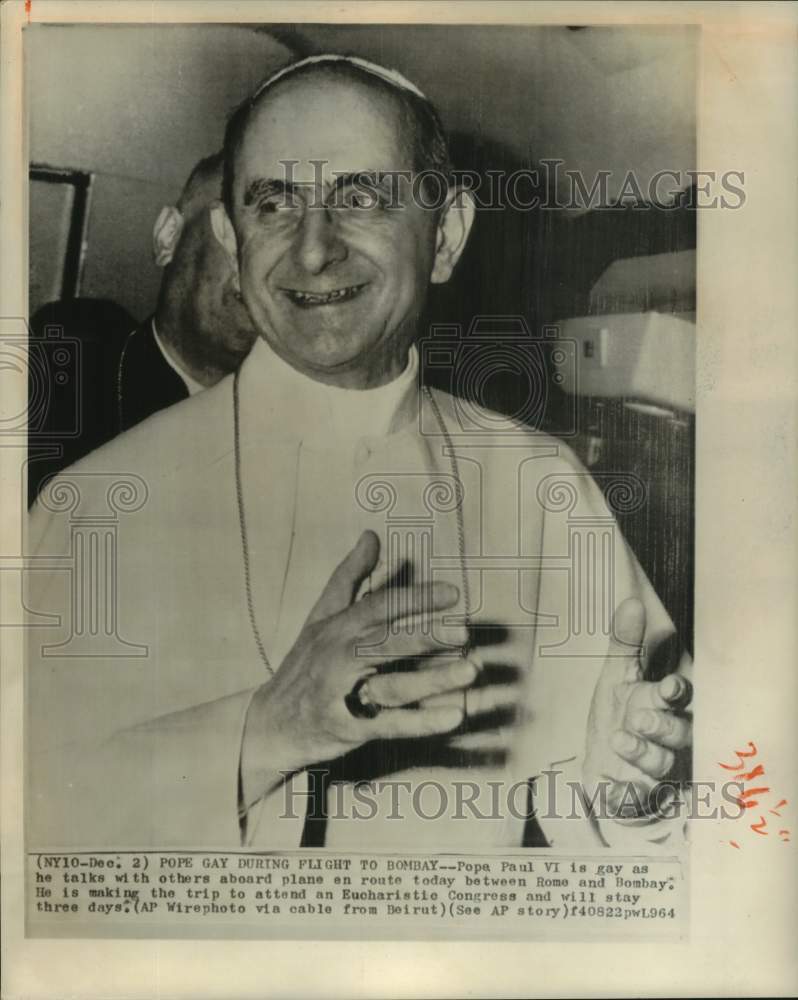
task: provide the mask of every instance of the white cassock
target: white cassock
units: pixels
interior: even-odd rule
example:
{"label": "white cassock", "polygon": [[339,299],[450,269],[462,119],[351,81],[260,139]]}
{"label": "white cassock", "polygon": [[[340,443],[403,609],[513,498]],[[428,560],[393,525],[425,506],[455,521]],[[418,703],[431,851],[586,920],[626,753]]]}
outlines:
{"label": "white cassock", "polygon": [[[279,666],[333,570],[368,527],[382,538],[380,578],[409,563],[416,579],[450,580],[464,591],[457,609],[475,625],[484,681],[519,681],[522,713],[514,722],[496,712],[473,718],[467,731],[432,740],[369,744],[343,767],[327,790],[326,848],[475,850],[522,845],[528,782],[548,770],[578,780],[591,696],[606,654],[613,612],[627,596],[639,596],[647,607],[647,649],[673,633],[672,624],[622,537],[598,487],[561,442],[434,390],[435,406],[418,387],[416,351],[404,375],[386,387],[360,392],[327,387],[295,372],[259,341],[240,370],[240,483],[247,534],[253,611],[270,663]],[[240,847],[238,772],[243,723],[252,692],[269,677],[256,646],[248,611],[235,465],[233,377],[156,415],[65,471],[46,489],[30,520],[28,608],[35,623],[29,643],[29,834],[31,847]],[[304,823],[307,775],[302,772],[255,806],[247,817],[245,843],[261,849],[299,847]],[[599,831],[586,820],[553,816],[572,812],[566,786],[556,808],[538,809],[538,821],[547,841],[557,848],[600,845]],[[464,782],[492,792],[472,810],[462,805]],[[602,825],[604,840],[622,845],[630,833],[621,824]],[[357,803],[357,792],[377,803],[377,815]],[[655,824],[633,837],[660,837]]]}

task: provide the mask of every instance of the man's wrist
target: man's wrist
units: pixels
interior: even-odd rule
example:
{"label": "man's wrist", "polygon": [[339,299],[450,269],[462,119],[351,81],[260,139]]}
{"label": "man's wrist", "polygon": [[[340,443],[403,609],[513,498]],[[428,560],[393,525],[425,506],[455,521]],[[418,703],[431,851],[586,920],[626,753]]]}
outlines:
{"label": "man's wrist", "polygon": [[272,792],[299,768],[287,751],[286,741],[279,731],[272,712],[267,682],[254,692],[245,716],[241,747],[239,777],[239,818],[246,814],[253,805]]}

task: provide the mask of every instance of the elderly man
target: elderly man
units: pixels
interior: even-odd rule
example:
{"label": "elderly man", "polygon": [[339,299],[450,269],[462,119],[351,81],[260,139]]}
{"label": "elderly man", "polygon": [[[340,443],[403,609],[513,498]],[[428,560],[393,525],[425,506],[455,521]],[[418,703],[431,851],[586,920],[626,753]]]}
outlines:
{"label": "elderly man", "polygon": [[[688,685],[679,674],[646,682],[643,654],[672,633],[671,623],[615,528],[601,493],[560,442],[476,408],[477,427],[464,427],[453,397],[418,386],[417,338],[428,285],[448,280],[468,238],[475,210],[465,193],[451,189],[436,207],[415,181],[424,170],[447,171],[446,143],[434,109],[412,84],[391,71],[359,60],[327,55],[302,61],[271,77],[232,117],[225,136],[224,202],[212,211],[212,224],[260,337],[238,373],[125,435],[72,469],[43,493],[32,529],[35,556],[73,563],[76,518],[82,526],[105,512],[118,482],[126,484],[126,503],[115,507],[116,590],[103,589],[106,632],[93,644],[86,622],[85,587],[71,589],[72,573],[46,572],[28,607],[59,618],[62,629],[42,629],[31,644],[31,829],[34,842],[96,844],[293,847],[482,849],[540,842],[563,846],[661,839],[664,831],[644,800],[690,740],[689,722],[678,709]],[[606,781],[616,802],[619,788],[637,789],[640,815],[631,820],[573,816],[569,800],[539,816],[534,836],[524,809],[537,781],[556,772],[568,776],[590,796]]]}
{"label": "elderly man", "polygon": [[[233,274],[226,256],[212,234],[209,208],[220,196],[222,177],[221,153],[197,162],[176,204],[161,208],[152,232],[155,264],[164,269],[155,314],[138,327],[97,328],[94,307],[87,320],[86,309],[95,306],[94,301],[56,302],[42,308],[32,320],[33,334],[40,335],[47,325],[58,325],[81,340],[81,370],[77,396],[54,400],[36,434],[36,444],[59,444],[59,454],[32,462],[29,468],[29,503],[35,498],[44,480],[156,412],[218,382],[225,375],[235,370],[248,353],[256,334],[242,300],[233,287]],[[80,435],[76,437],[62,433],[72,425],[68,417],[79,401],[81,417]]]}
{"label": "elderly man", "polygon": [[[214,384],[238,367],[248,353],[257,335],[235,284],[234,273],[213,237],[210,222],[210,210],[219,197],[223,171],[222,154],[218,153],[199,162],[192,172],[176,206],[164,206],[156,221],[153,232],[153,251],[156,264],[165,269],[154,316],[141,329],[131,334],[120,367],[120,382],[124,393],[128,381],[142,408],[152,406],[152,395],[135,385],[135,374],[126,375],[125,365],[135,366],[137,349],[146,352],[151,347],[137,345],[137,341],[152,341],[185,388],[182,394],[172,393],[165,406]],[[140,411],[123,409],[123,429],[133,425]],[[146,368],[140,367],[137,375],[146,383]],[[156,405],[149,412],[162,408]]]}

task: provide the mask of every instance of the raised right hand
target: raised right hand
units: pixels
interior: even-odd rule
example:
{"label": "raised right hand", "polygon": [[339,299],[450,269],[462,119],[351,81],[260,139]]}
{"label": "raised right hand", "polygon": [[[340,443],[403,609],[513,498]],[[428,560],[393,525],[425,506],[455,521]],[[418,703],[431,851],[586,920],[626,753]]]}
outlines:
{"label": "raised right hand", "polygon": [[[377,674],[375,659],[356,655],[356,647],[378,645],[385,636],[391,615],[386,587],[352,603],[360,585],[374,569],[379,555],[379,539],[371,532],[365,532],[331,577],[295,643],[274,675],[255,692],[247,717],[242,748],[241,770],[245,804],[250,804],[276,784],[280,775],[339,756],[373,739],[420,737],[449,732],[463,723],[462,707],[423,705],[409,712],[401,707],[469,686],[476,677],[477,666],[436,641],[443,612],[457,604],[460,591],[448,582],[405,587],[401,602],[402,617],[414,625],[391,641],[391,654],[382,663],[420,656],[436,656],[435,662],[422,670]],[[359,680],[369,676],[369,698],[384,708],[374,719],[354,717],[344,701]],[[447,640],[467,643],[466,627],[459,636],[447,625]]]}

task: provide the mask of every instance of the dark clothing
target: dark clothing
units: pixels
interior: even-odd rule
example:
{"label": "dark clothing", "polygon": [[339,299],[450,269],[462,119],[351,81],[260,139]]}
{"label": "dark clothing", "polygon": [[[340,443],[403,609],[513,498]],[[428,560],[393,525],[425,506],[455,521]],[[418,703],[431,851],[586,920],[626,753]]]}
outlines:
{"label": "dark clothing", "polygon": [[41,308],[31,320],[29,367],[29,425],[28,504],[33,503],[45,480],[152,414],[188,397],[188,390],[178,373],[168,364],[155,340],[151,318],[138,327],[135,320],[117,304],[101,300],[78,299],[51,303]]}
{"label": "dark clothing", "polygon": [[179,375],[167,362],[154,337],[152,320],[148,320],[130,334],[124,343],[117,370],[118,433],[135,425],[160,410],[188,397],[189,393],[185,383]]}

